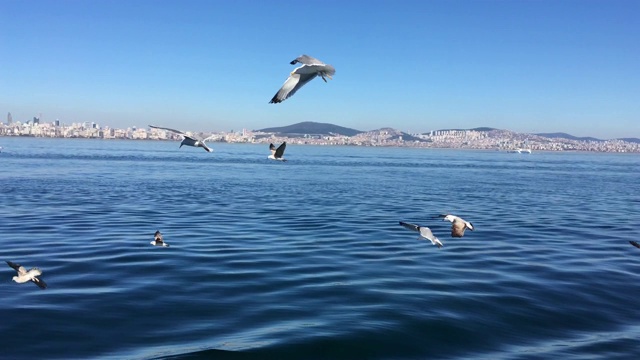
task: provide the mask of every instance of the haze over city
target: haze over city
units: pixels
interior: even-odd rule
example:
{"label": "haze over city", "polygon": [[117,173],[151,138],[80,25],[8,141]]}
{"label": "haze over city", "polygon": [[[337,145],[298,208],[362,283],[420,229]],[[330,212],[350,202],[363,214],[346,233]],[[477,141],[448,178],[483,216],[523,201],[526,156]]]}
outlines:
{"label": "haze over city", "polygon": [[[119,127],[155,124],[196,131],[219,131],[242,128],[256,129],[304,121],[336,123],[352,128],[370,130],[389,126],[413,133],[442,129],[487,126],[527,133],[560,132],[603,138],[640,137],[640,111],[639,28],[637,20],[639,1],[382,1],[354,2],[313,1],[296,3],[285,1],[187,1],[85,2],[80,1],[0,2],[0,114],[12,113],[14,120],[24,121],[41,114],[44,121],[93,122]],[[333,82],[312,81],[290,99],[280,104],[267,103],[295,67],[288,63],[300,54],[309,54],[337,68]]]}

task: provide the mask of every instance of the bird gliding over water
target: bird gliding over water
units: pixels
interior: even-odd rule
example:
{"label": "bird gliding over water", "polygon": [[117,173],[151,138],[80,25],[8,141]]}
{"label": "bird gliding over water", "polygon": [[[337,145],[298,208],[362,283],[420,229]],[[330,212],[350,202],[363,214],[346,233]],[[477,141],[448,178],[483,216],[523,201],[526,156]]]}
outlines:
{"label": "bird gliding over water", "polygon": [[30,281],[34,283],[42,289],[47,289],[47,284],[41,279],[38,277],[43,273],[39,268],[33,268],[27,271],[24,267],[19,264],[8,261],[5,262],[17,272],[17,276],[13,276],[12,280],[18,283],[24,283]]}
{"label": "bird gliding over water", "polygon": [[180,145],[181,148],[184,145],[196,147],[200,147],[204,148],[204,150],[208,152],[214,151],[208,147],[205,143],[205,141],[189,135],[181,131],[173,129],[149,125],[149,127],[157,129],[165,130],[173,132],[183,136],[183,139]]}

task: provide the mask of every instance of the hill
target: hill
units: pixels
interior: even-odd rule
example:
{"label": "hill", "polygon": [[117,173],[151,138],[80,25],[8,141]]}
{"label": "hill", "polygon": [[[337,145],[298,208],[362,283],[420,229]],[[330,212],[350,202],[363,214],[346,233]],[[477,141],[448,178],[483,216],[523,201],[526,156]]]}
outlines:
{"label": "hill", "polygon": [[603,140],[591,137],[578,137],[565,133],[559,132],[555,132],[557,133],[539,133],[533,134],[540,136],[548,138],[562,138],[571,140],[588,141],[603,141]]}
{"label": "hill", "polygon": [[640,143],[640,139],[636,138],[621,138],[617,139],[620,140],[632,143]]}
{"label": "hill", "polygon": [[327,123],[307,122],[302,122],[291,125],[280,127],[274,127],[257,130],[261,132],[276,133],[283,135],[302,135],[306,134],[313,135],[333,135],[338,134],[346,136],[353,136],[362,133],[362,131]]}

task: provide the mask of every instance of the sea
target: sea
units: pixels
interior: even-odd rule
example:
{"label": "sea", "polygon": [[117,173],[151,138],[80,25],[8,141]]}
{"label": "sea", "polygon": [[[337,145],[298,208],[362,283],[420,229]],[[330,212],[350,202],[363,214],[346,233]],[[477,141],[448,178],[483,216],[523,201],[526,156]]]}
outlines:
{"label": "sea", "polygon": [[[375,147],[287,145],[284,162],[268,160],[268,145],[212,143],[212,154],[171,141],[145,141],[0,137],[0,260],[40,268],[48,289],[13,282],[14,269],[0,263],[0,359],[613,359],[640,359],[640,250],[628,242],[640,240],[640,154],[560,152],[511,153],[496,151]],[[451,224],[436,217],[449,212],[470,221],[476,227],[461,238],[450,237]],[[445,244],[440,249],[398,224],[399,220],[429,227]],[[155,230],[161,231],[170,247],[151,246]]]}

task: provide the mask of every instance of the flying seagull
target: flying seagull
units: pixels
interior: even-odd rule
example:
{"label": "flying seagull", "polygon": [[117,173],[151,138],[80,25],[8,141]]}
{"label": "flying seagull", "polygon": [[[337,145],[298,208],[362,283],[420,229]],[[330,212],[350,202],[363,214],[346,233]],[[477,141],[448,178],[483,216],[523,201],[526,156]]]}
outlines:
{"label": "flying seagull", "polygon": [[204,140],[199,139],[189,135],[181,131],[173,129],[149,125],[150,128],[165,130],[173,132],[183,136],[183,139],[180,145],[180,149],[184,145],[196,147],[201,147],[208,152],[214,151],[206,145]]}
{"label": "flying seagull", "polygon": [[634,241],[629,241],[630,244],[638,248],[640,248],[640,244],[638,242]]}
{"label": "flying seagull", "polygon": [[443,221],[449,221],[452,223],[451,232],[451,237],[462,237],[466,229],[473,231],[475,229],[472,223],[468,222],[461,218],[457,216],[449,214],[442,214],[436,218],[443,218]]}
{"label": "flying seagull", "polygon": [[154,240],[149,243],[156,246],[166,247],[169,247],[169,244],[168,244],[163,241],[163,237],[160,231],[156,231],[154,235]]}
{"label": "flying seagull", "polygon": [[7,264],[15,270],[17,271],[17,276],[13,276],[12,280],[18,283],[24,283],[28,281],[32,281],[33,282],[42,289],[46,289],[47,286],[45,282],[38,277],[43,273],[39,268],[33,268],[27,271],[24,267],[16,263],[10,261],[6,261]]}
{"label": "flying seagull", "polygon": [[420,236],[418,239],[423,238],[430,240],[432,244],[437,246],[439,248],[444,247],[440,240],[436,237],[428,227],[420,226],[400,221],[399,224],[408,229],[414,231],[419,232]]}
{"label": "flying seagull", "polygon": [[326,64],[319,60],[307,55],[302,55],[289,63],[292,65],[299,63],[303,64],[303,65],[293,70],[281,88],[273,97],[269,103],[280,103],[293,95],[302,87],[317,76],[320,76],[327,83],[326,77],[332,80],[332,77],[335,73],[335,69],[333,66]]}
{"label": "flying seagull", "polygon": [[283,156],[286,146],[286,142],[283,142],[277,149],[271,142],[270,147],[271,155],[268,156],[269,159],[283,161],[287,161],[287,160],[283,158]]}

